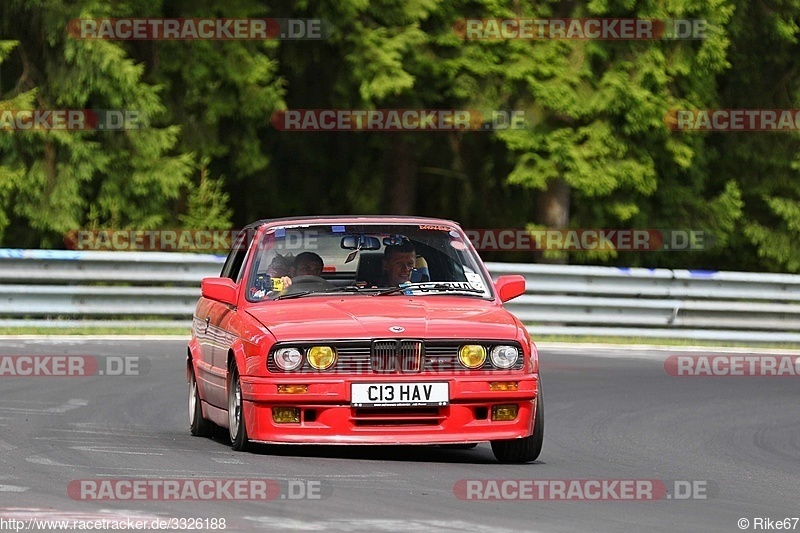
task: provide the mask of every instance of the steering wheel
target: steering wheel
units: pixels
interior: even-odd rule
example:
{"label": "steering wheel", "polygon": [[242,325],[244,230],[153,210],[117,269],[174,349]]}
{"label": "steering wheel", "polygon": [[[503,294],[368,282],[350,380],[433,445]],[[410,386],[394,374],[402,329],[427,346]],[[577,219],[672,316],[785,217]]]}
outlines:
{"label": "steering wheel", "polygon": [[295,276],[297,277],[292,278],[292,286],[299,284],[307,284],[316,283],[321,285],[325,288],[331,288],[335,286],[328,281],[323,278],[318,276],[308,275]]}
{"label": "steering wheel", "polygon": [[280,295],[287,295],[305,291],[316,292],[322,292],[335,287],[332,283],[321,277],[310,275],[303,275],[292,278],[292,285],[282,291]]}

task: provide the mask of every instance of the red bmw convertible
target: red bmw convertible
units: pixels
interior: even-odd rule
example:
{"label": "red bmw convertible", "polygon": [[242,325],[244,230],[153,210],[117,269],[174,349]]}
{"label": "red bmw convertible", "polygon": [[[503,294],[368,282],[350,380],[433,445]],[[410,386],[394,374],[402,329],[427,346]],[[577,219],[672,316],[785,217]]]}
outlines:
{"label": "red bmw convertible", "polygon": [[487,440],[500,463],[533,462],[541,453],[544,425],[538,353],[523,324],[501,305],[525,292],[523,276],[500,276],[494,283],[466,235],[454,221],[414,217],[344,216],[273,219],[255,222],[240,232],[219,276],[202,280],[202,295],[196,307],[187,358],[188,400],[191,434],[208,436],[216,425],[228,429],[234,450],[246,450],[251,443],[359,444],[434,444],[468,447]]}

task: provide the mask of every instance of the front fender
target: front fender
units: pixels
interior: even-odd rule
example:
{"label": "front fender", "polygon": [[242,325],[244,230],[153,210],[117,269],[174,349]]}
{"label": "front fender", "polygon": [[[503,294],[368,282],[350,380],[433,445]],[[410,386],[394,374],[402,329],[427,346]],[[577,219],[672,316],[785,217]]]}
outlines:
{"label": "front fender", "polygon": [[194,370],[196,375],[196,370],[194,367],[194,362],[199,358],[201,353],[199,344],[196,338],[193,337],[188,344],[186,362],[186,373],[187,383],[190,379],[190,370]]}
{"label": "front fender", "polygon": [[235,339],[229,349],[227,367],[230,371],[230,369],[234,363],[239,371],[240,375],[247,375],[247,363],[246,365],[247,358],[244,344],[241,339]]}

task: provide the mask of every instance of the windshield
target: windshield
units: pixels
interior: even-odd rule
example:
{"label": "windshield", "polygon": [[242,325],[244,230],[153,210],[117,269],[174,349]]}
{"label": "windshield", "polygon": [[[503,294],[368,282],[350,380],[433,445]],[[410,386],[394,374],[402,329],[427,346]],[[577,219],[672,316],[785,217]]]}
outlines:
{"label": "windshield", "polygon": [[259,242],[248,282],[247,299],[256,301],[295,298],[325,294],[348,295],[367,294],[378,297],[402,294],[418,296],[461,295],[468,297],[491,298],[491,281],[484,276],[478,259],[468,246],[466,238],[460,230],[449,226],[417,224],[401,225],[327,225],[288,226],[269,229]]}

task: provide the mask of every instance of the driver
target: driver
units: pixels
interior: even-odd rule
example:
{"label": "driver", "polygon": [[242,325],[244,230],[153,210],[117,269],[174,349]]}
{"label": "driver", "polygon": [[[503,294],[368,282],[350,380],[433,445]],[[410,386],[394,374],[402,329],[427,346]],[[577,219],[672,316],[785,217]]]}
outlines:
{"label": "driver", "polygon": [[398,286],[403,283],[410,281],[411,274],[415,267],[416,259],[416,253],[413,245],[410,241],[406,240],[400,244],[390,245],[385,247],[382,265],[383,272],[382,277],[385,286]]}
{"label": "driver", "polygon": [[324,264],[323,260],[318,254],[311,252],[304,252],[297,255],[289,269],[289,276],[284,276],[280,278],[283,283],[284,289],[292,285],[292,278],[298,276],[314,276],[319,277],[322,275]]}

